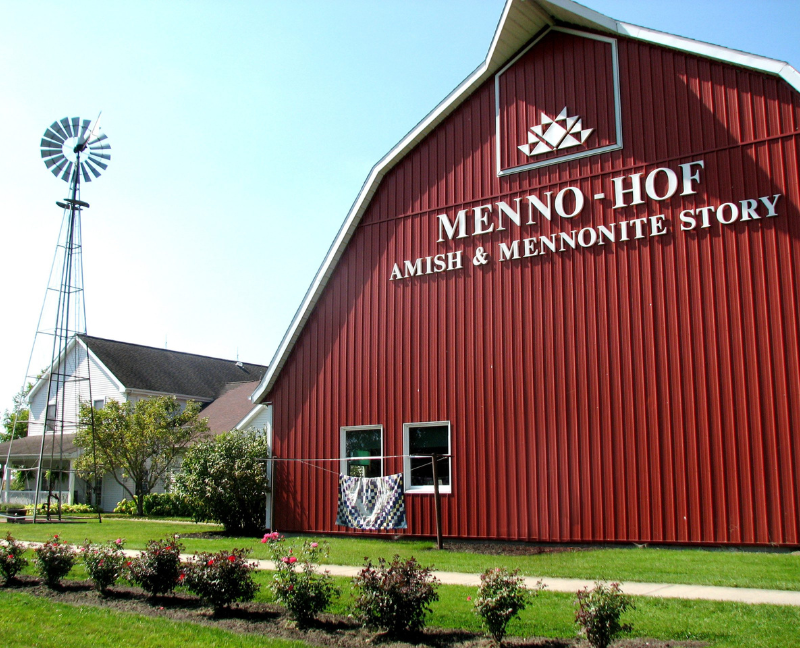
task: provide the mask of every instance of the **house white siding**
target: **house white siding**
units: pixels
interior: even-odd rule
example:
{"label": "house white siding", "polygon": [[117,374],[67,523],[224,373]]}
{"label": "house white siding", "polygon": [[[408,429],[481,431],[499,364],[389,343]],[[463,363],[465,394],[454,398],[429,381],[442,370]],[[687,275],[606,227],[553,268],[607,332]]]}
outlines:
{"label": "house white siding", "polygon": [[[60,373],[70,376],[70,380],[60,385],[58,395],[49,393],[49,402],[58,402],[56,421],[64,420],[65,433],[77,432],[78,417],[80,402],[99,399],[124,401],[126,397],[108,371],[97,362],[93,355],[89,354],[87,360],[87,349],[80,343],[76,343],[71,348],[57,370]],[[35,385],[30,397],[30,411],[29,436],[42,435],[48,399],[48,381],[46,376]]]}

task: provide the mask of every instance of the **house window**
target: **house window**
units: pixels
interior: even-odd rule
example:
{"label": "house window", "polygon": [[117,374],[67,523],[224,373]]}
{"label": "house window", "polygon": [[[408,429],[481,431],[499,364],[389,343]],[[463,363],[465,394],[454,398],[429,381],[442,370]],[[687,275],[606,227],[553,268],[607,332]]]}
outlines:
{"label": "house window", "polygon": [[340,432],[341,446],[340,454],[342,458],[340,470],[345,475],[357,477],[381,477],[383,473],[382,455],[383,451],[383,426],[354,426],[352,427],[342,427]]}
{"label": "house window", "polygon": [[104,407],[105,403],[105,398],[100,398],[102,399],[97,399],[93,400],[93,408],[96,410],[102,409]]}
{"label": "house window", "polygon": [[[403,429],[404,455],[407,455],[404,461],[405,471],[405,487],[407,492],[434,492],[433,468],[432,461],[429,457],[433,454],[444,455],[451,455],[451,446],[450,423],[446,422],[432,422],[404,424]],[[440,459],[437,464],[437,471],[440,493],[451,493],[451,458]]]}
{"label": "house window", "polygon": [[55,422],[57,414],[57,407],[56,403],[51,403],[47,405],[46,418],[46,427],[45,425],[47,431],[55,431]]}

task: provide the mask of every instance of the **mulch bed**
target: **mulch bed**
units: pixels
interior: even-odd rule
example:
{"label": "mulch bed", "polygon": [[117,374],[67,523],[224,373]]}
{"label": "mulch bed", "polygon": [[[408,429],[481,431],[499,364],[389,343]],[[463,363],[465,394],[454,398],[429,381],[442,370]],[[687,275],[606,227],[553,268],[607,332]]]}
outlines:
{"label": "mulch bed", "polygon": [[[129,613],[194,623],[215,627],[231,632],[303,641],[315,646],[337,648],[363,648],[377,644],[386,648],[492,648],[493,642],[482,635],[460,630],[431,628],[399,640],[363,629],[350,617],[324,614],[313,626],[301,629],[287,616],[281,606],[261,603],[237,604],[225,613],[215,617],[210,609],[202,606],[197,598],[188,594],[178,593],[168,596],[149,598],[139,588],[116,586],[110,589],[107,596],[100,596],[88,581],[63,581],[60,589],[52,590],[43,585],[40,579],[29,576],[19,576],[6,587],[68,605],[102,607]],[[515,647],[568,648],[589,645],[574,639],[561,639],[508,637],[503,644]],[[650,639],[629,639],[615,643],[615,648],[700,648],[708,644],[698,642],[661,641]]]}

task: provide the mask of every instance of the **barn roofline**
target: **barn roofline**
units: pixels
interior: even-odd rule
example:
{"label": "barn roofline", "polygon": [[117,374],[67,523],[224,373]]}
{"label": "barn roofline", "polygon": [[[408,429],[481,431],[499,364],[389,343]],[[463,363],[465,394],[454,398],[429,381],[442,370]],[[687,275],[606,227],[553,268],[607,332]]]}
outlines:
{"label": "barn roofline", "polygon": [[250,398],[255,403],[261,403],[273,386],[344,251],[385,175],[470,95],[536,34],[551,26],[567,24],[630,38],[778,76],[800,93],[800,73],[786,62],[756,55],[618,21],[570,0],[507,0],[485,59],[478,67],[423,119],[391,150],[374,165],[346,217],[269,364],[269,368]]}

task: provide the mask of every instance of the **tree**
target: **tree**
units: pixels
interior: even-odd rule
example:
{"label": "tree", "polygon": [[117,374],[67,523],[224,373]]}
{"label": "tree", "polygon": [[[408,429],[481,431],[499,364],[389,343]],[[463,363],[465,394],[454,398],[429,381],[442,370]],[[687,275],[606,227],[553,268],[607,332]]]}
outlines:
{"label": "tree", "polygon": [[[136,502],[138,515],[143,515],[143,499],[170,470],[187,447],[208,430],[207,419],[199,419],[200,404],[190,400],[183,411],[175,396],[161,396],[134,402],[118,402],[111,399],[102,409],[93,409],[89,403],[81,404],[81,424],[74,443],[83,450],[76,466],[82,477],[92,480],[108,472]],[[124,478],[133,480],[133,492]],[[92,417],[94,421],[94,436],[92,432]],[[98,470],[95,474],[95,456]]]}
{"label": "tree", "polygon": [[26,403],[27,396],[33,385],[29,383],[26,388],[20,390],[13,398],[13,410],[5,410],[3,417],[3,424],[4,432],[0,433],[0,442],[8,441],[14,439],[26,437],[28,433],[29,410]]}
{"label": "tree", "polygon": [[265,462],[260,460],[270,456],[270,447],[264,432],[252,430],[243,431],[234,430],[210,440],[199,443],[188,450],[175,481],[175,491],[188,498],[196,521],[212,520],[223,524],[226,531],[254,535],[264,528],[265,499],[269,491]]}

